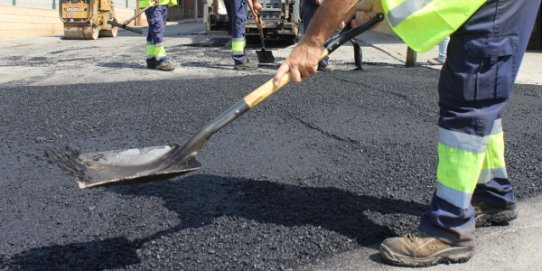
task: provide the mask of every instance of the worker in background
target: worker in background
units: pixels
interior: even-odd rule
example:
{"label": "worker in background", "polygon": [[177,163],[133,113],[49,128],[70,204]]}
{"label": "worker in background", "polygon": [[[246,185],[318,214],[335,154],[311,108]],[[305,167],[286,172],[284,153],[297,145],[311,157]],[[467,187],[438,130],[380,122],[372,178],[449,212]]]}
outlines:
{"label": "worker in background", "polygon": [[430,65],[442,65],[445,63],[447,56],[446,52],[447,48],[450,39],[451,38],[447,37],[441,41],[438,45],[438,48],[439,52],[437,57],[435,58],[430,59],[426,62]]}
{"label": "worker in background", "polygon": [[[303,27],[304,31],[307,31],[310,22],[317,9],[321,4],[324,0],[303,0]],[[318,70],[323,71],[328,70],[329,61],[329,57],[327,55],[325,58],[318,62]]]}
{"label": "worker in background", "polygon": [[245,52],[246,41],[245,39],[246,23],[249,7],[256,19],[256,12],[261,11],[262,7],[258,0],[240,0],[224,0],[225,5],[230,23],[231,29],[230,28],[232,38],[231,45],[231,53],[234,64],[234,70],[254,70],[258,68],[257,64],[250,61]]}
{"label": "worker in background", "polygon": [[144,8],[150,5],[154,5],[145,11],[148,24],[147,42],[146,49],[146,61],[148,69],[154,69],[166,71],[170,71],[175,70],[176,64],[169,60],[166,54],[166,51],[163,45],[166,24],[168,8],[177,5],[177,0],[139,0],[139,8]]}
{"label": "worker in background", "polygon": [[412,48],[417,51],[429,50],[447,36],[451,35],[448,47],[448,58],[441,71],[438,85],[440,116],[438,120],[438,164],[436,172],[436,190],[426,212],[422,216],[418,232],[401,237],[394,237],[384,240],[380,247],[380,253],[383,260],[388,263],[407,266],[423,266],[446,262],[465,262],[474,254],[475,225],[484,226],[507,223],[517,217],[515,196],[505,167],[503,130],[500,113],[508,100],[536,18],[540,0],[480,0],[458,1],[436,0],[431,1],[417,0],[362,0],[356,5],[357,0],[326,0],[319,8],[305,35],[278,70],[273,81],[277,86],[284,75],[289,72],[292,82],[298,82],[315,72],[324,41],[335,31],[336,27],[354,6],[358,11],[351,25],[356,26],[366,22],[378,12],[384,12],[386,19],[396,34]]}

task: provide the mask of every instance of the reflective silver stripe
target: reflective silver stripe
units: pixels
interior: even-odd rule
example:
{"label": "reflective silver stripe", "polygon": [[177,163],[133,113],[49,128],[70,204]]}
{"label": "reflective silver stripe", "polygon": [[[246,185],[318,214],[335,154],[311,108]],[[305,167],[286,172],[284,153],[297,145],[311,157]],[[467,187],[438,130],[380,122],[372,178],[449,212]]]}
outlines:
{"label": "reflective silver stripe", "polygon": [[497,168],[495,169],[483,170],[480,174],[478,181],[478,184],[483,184],[487,183],[493,179],[494,178],[508,178],[506,168]]}
{"label": "reflective silver stripe", "polygon": [[394,27],[398,25],[412,14],[421,9],[425,6],[432,2],[434,0],[407,0],[405,1],[389,11],[387,15],[391,24]]}
{"label": "reflective silver stripe", "polygon": [[443,185],[444,184],[438,183],[437,184],[436,196],[437,196],[442,199],[459,208],[466,209],[470,206],[471,196],[472,198],[472,193],[468,193],[462,192],[456,190]]}
{"label": "reflective silver stripe", "polygon": [[502,123],[502,119],[498,119],[496,120],[495,120],[492,128],[491,135],[493,135],[498,134],[503,132]]}
{"label": "reflective silver stripe", "polygon": [[488,140],[490,136],[481,137],[476,135],[471,135],[463,133],[448,130],[443,128],[439,128],[439,142],[449,147],[463,150],[467,151],[481,153],[486,151],[487,145]]}

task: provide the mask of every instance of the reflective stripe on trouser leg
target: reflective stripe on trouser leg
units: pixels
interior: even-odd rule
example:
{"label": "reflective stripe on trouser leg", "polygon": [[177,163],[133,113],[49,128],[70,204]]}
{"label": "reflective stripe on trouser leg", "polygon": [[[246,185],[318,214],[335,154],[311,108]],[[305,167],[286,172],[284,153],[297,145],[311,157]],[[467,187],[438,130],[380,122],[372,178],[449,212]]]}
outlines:
{"label": "reflective stripe on trouser leg", "polygon": [[495,121],[491,136],[488,141],[484,162],[472,200],[478,202],[482,202],[498,208],[506,208],[516,203],[516,198],[513,192],[512,186],[508,178],[504,153],[505,155],[504,135],[500,118]]}
{"label": "reflective stripe on trouser leg", "polygon": [[166,51],[162,44],[156,44],[156,46],[154,52],[154,56],[156,59],[158,63],[162,62],[167,60]]}
{"label": "reflective stripe on trouser leg", "polygon": [[[475,158],[480,170],[473,184],[467,184],[465,180],[438,179],[438,188],[427,211],[421,218],[420,228],[423,232],[455,243],[472,243],[474,239],[474,210],[471,205],[465,210],[439,197],[444,194],[443,188],[450,188],[460,193],[465,192],[454,189],[462,187],[467,188],[477,184],[484,165],[487,149],[494,139],[491,134],[495,121],[500,119],[500,112],[505,105],[512,90],[516,74],[528,42],[536,16],[540,0],[518,0],[514,1],[488,0],[481,8],[450,37],[447,61],[441,70],[439,82],[439,102],[440,112],[439,125],[442,129],[482,138],[486,145],[478,150],[483,150],[483,159]],[[444,147],[439,152],[439,160],[442,154],[444,159],[451,159],[443,156],[448,154]],[[478,185],[471,198],[477,197],[480,184]],[[476,145],[471,145],[469,152],[476,152]],[[468,193],[464,193],[462,203],[468,198]],[[501,185],[491,181],[485,185]],[[447,198],[462,199],[458,195]],[[492,197],[489,192],[485,196]],[[449,182],[455,182],[452,186]],[[497,180],[508,180],[495,178]]]}
{"label": "reflective stripe on trouser leg", "polygon": [[155,57],[155,52],[156,46],[152,44],[147,44],[146,49],[146,57],[147,59],[151,59]]}
{"label": "reflective stripe on trouser leg", "polygon": [[244,51],[246,44],[245,38],[244,37],[242,38],[232,38],[231,47],[232,56],[233,55],[244,55]]}
{"label": "reflective stripe on trouser leg", "polygon": [[[440,128],[440,142],[438,145],[438,155],[439,161],[437,171],[437,188],[436,195],[440,198],[445,200],[455,206],[462,209],[467,209],[470,205],[471,196],[477,183],[484,160],[487,143],[488,138],[469,135],[459,133]],[[464,140],[466,142],[454,142],[458,145],[451,146],[446,140],[453,141],[454,139],[459,141]],[[471,144],[475,144],[478,149],[470,148]],[[455,136],[460,137],[451,139],[445,137]]]}
{"label": "reflective stripe on trouser leg", "polygon": [[443,239],[453,243],[459,243],[465,245],[472,244],[474,236],[474,211],[470,204],[471,198],[479,177],[484,161],[487,144],[489,137],[469,134],[450,130],[440,127],[439,132],[438,157],[439,161],[437,171],[437,188],[429,208],[422,218],[420,227],[423,232]]}
{"label": "reflective stripe on trouser leg", "polygon": [[504,136],[502,128],[501,119],[499,119],[494,122],[492,132],[487,143],[487,149],[485,153],[484,161],[478,181],[479,184],[485,184],[489,182],[495,178],[508,178],[507,174],[504,153]]}

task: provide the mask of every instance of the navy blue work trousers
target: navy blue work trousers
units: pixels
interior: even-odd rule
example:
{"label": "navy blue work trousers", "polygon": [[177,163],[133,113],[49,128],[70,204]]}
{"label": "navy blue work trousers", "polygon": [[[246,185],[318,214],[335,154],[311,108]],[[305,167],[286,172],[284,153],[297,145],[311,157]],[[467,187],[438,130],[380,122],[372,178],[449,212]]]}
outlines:
{"label": "navy blue work trousers", "polygon": [[[441,71],[438,87],[440,115],[438,122],[439,127],[448,130],[483,137],[489,135],[496,120],[501,119],[501,111],[507,102],[512,91],[515,79],[530,37],[540,4],[540,0],[488,0],[474,15],[451,36],[447,51],[448,57]],[[421,218],[420,228],[423,232],[454,242],[474,241],[474,208],[460,209],[447,202],[435,195],[427,211]],[[516,202],[511,184],[507,178],[492,179],[488,184],[477,185],[471,200],[477,200],[498,207],[506,207]]]}
{"label": "navy blue work trousers", "polygon": [[159,6],[151,7],[145,11],[146,16],[148,24],[147,43],[150,44],[155,45],[163,42],[168,10],[167,6],[161,5]]}

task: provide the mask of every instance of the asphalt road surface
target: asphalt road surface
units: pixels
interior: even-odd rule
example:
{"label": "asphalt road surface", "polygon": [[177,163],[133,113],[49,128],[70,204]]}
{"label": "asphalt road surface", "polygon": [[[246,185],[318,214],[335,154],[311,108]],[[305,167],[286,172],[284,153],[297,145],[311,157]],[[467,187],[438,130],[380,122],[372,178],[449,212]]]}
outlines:
{"label": "asphalt road surface", "polygon": [[[0,89],[0,173],[0,270],[294,270],[361,247],[373,247],[385,238],[413,231],[435,188],[437,98],[435,88],[439,72],[422,67],[391,69],[377,66],[365,71],[320,73],[300,85],[290,85],[216,134],[198,156],[203,165],[200,170],[184,176],[156,182],[80,190],[72,178],[41,158],[43,150],[68,145],[86,152],[182,143],[198,129],[265,80],[270,76],[252,76],[203,80],[174,80],[52,86],[15,86]],[[542,90],[541,86],[517,85],[513,97],[502,115],[506,134],[508,168],[520,202],[536,196],[542,191]],[[378,255],[370,259],[379,263]]]}

